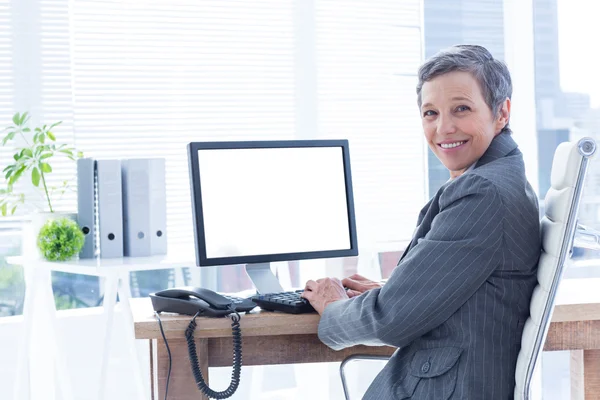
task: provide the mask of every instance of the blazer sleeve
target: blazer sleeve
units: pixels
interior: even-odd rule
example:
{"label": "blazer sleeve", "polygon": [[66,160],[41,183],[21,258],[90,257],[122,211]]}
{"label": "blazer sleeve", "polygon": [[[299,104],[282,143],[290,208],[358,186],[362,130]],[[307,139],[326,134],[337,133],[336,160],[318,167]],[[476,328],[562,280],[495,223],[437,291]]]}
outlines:
{"label": "blazer sleeve", "polygon": [[351,299],[334,302],[327,306],[319,322],[318,333],[320,340],[333,349],[337,350],[359,344],[404,346],[443,323],[465,303],[481,286],[503,260],[503,227],[504,211],[502,201],[496,187],[486,179],[474,174],[466,174],[449,185],[439,199],[440,210],[433,220],[429,232],[420,239],[396,268],[383,288],[371,290]]}

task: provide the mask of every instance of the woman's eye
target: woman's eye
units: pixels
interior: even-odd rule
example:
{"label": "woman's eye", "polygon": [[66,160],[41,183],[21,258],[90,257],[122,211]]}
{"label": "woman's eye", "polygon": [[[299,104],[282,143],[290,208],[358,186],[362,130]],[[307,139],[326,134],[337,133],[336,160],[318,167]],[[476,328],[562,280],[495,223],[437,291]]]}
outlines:
{"label": "woman's eye", "polygon": [[427,117],[436,115],[435,111],[429,110],[428,110],[423,113],[424,118],[425,117]]}
{"label": "woman's eye", "polygon": [[471,109],[467,106],[463,105],[459,106],[456,109],[457,112],[462,112],[470,110]]}

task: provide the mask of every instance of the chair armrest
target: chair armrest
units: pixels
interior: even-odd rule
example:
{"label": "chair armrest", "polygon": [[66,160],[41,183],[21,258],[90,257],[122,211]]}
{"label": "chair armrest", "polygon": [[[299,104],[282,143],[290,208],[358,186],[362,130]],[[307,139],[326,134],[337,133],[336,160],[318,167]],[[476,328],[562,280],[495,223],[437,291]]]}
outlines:
{"label": "chair armrest", "polygon": [[390,359],[390,356],[369,355],[365,354],[355,354],[350,356],[349,356],[342,361],[340,367],[340,374],[344,395],[346,400],[350,400],[348,387],[347,382],[345,375],[344,369],[347,364],[352,361],[363,360],[377,360],[386,361]]}
{"label": "chair armrest", "polygon": [[578,224],[575,234],[574,243],[574,247],[578,247],[593,250],[600,250],[600,231]]}

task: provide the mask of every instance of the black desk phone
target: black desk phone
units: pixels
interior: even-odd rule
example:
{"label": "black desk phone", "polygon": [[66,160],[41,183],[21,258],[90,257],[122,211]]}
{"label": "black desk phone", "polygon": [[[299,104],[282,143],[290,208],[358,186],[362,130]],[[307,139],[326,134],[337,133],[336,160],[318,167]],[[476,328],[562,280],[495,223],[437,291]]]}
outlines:
{"label": "black desk phone", "polygon": [[251,299],[246,299],[230,296],[225,296],[204,288],[194,287],[181,287],[163,290],[149,295],[152,301],[153,307],[156,312],[170,312],[189,315],[195,315],[198,311],[200,316],[215,317],[225,316],[232,313],[231,307],[238,312],[246,312],[251,310],[257,306]]}
{"label": "black desk phone", "polygon": [[[192,319],[186,330],[185,335],[187,341],[190,361],[193,374],[198,388],[205,396],[215,399],[226,399],[233,395],[239,385],[242,362],[242,346],[241,329],[239,323],[240,317],[239,312],[247,312],[256,307],[256,303],[249,299],[221,295],[210,290],[197,287],[178,287],[149,294],[166,348],[169,356],[169,366],[164,399],[167,400],[168,390],[172,360],[170,351],[160,318],[159,313],[164,312],[193,315]],[[225,391],[217,392],[208,387],[199,367],[196,346],[193,334],[196,327],[196,320],[197,316],[217,317],[229,316],[232,320],[233,350],[233,369],[231,383]]]}

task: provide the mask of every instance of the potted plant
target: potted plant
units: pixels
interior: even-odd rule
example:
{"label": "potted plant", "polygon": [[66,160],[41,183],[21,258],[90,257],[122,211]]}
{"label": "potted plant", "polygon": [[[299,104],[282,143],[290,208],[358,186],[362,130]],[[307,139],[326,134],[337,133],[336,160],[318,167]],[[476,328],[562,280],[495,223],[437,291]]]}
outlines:
{"label": "potted plant", "polygon": [[[31,117],[28,112],[14,114],[11,125],[3,130],[2,146],[13,145],[13,156],[11,162],[2,171],[5,182],[0,189],[0,211],[2,216],[13,215],[22,206],[25,210],[22,214],[29,214],[30,226],[24,226],[24,238],[23,245],[25,254],[34,249],[38,256],[40,255],[35,245],[38,232],[47,220],[65,216],[65,214],[56,215],[55,208],[56,200],[72,187],[67,179],[57,186],[50,185],[47,178],[53,172],[52,163],[59,156],[66,157],[74,162],[84,154],[65,144],[57,144],[53,130],[63,122],[61,121],[39,127],[29,127]],[[70,218],[75,219],[75,214],[67,214]],[[27,185],[28,180],[32,185]]]}

